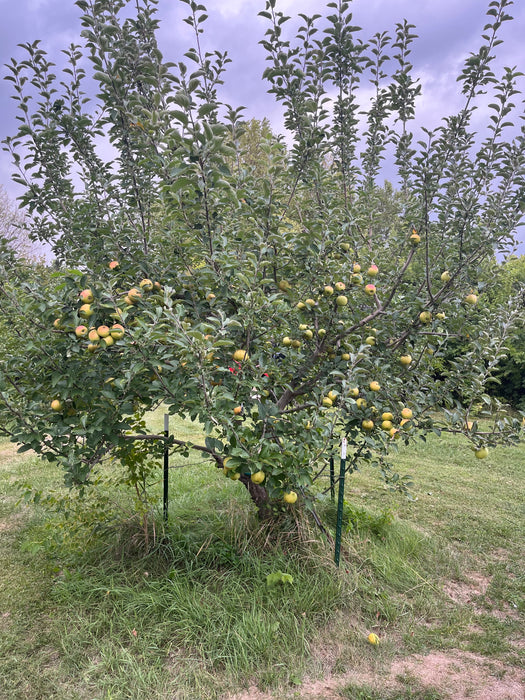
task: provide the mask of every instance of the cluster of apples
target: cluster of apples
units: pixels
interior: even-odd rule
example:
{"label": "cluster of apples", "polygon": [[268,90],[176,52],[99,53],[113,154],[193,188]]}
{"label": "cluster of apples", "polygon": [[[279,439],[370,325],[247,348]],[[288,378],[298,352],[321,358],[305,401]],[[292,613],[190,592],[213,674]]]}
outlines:
{"label": "cluster of apples", "polygon": [[[89,352],[93,352],[101,347],[110,347],[117,341],[123,338],[125,331],[124,327],[120,323],[116,323],[110,326],[102,324],[97,327],[93,326],[89,327],[83,324],[78,325],[74,330],[75,336],[79,339],[87,339],[89,342],[87,348]],[[81,304],[78,310],[78,315],[87,321],[93,316],[94,312],[92,305],[94,300],[94,296],[91,289],[83,289],[79,295],[79,300]],[[118,317],[120,313],[116,312],[113,316]]]}
{"label": "cluster of apples", "polygon": [[[369,417],[364,418],[361,423],[361,427],[367,432],[371,432],[374,428],[379,427],[383,430],[388,433],[391,438],[399,438],[399,428],[394,426],[395,416],[391,411],[385,411],[380,415],[380,420]],[[357,400],[355,401],[357,408],[364,411],[368,408],[368,403],[366,399],[360,395],[360,388],[356,386],[348,389],[348,396]],[[322,398],[322,406],[326,408],[331,408],[337,400],[339,394],[334,391],[329,391],[327,395]],[[406,425],[413,417],[413,411],[408,407],[403,407],[400,412],[401,418],[399,422],[399,427]],[[371,392],[379,392],[381,389],[380,383],[374,380],[369,383],[368,388]],[[369,408],[373,414],[378,412],[373,405]]]}
{"label": "cluster of apples", "polygon": [[[348,303],[348,297],[342,293],[346,290],[346,284],[340,280],[332,285],[328,284],[323,287],[320,296],[331,297],[336,293],[335,302],[338,307],[345,307]],[[351,286],[362,286],[364,282],[361,265],[356,262],[353,265],[350,281]],[[308,298],[303,301],[297,302],[296,308],[300,310],[309,309],[313,309],[318,305],[318,301],[312,298]],[[364,286],[364,291],[368,296],[373,297],[376,293],[376,286],[370,282]],[[371,264],[366,271],[366,275],[373,278],[377,276],[379,272],[377,265]],[[279,289],[286,292],[291,289],[290,283],[286,280],[281,280],[278,284]]]}

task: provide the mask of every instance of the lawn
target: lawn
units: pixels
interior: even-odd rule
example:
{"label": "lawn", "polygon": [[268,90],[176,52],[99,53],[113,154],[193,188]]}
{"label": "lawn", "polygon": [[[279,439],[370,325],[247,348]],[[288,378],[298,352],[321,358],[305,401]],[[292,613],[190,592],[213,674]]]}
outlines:
{"label": "lawn", "polygon": [[[169,523],[162,525],[161,465],[153,481],[157,516],[149,531],[150,549],[145,552],[143,532],[132,494],[118,489],[119,464],[106,464],[84,502],[67,498],[57,469],[0,441],[0,542],[2,566],[0,577],[0,697],[6,700],[70,699],[345,698],[368,700],[519,697],[523,656],[524,570],[524,512],[522,482],[525,469],[525,445],[494,450],[486,460],[476,460],[462,439],[447,435],[401,449],[395,459],[400,473],[414,475],[413,501],[384,489],[372,471],[357,472],[347,479],[344,535],[340,569],[333,565],[333,546],[306,523],[297,530],[291,521],[272,527],[259,525],[244,488],[196,455],[171,459]],[[200,439],[199,425],[173,420],[171,430],[182,439]],[[327,522],[333,522],[333,507],[328,499],[319,505]],[[162,429],[162,415],[152,416],[152,430]],[[379,647],[366,642],[370,631],[379,635]],[[268,574],[290,574],[268,586]],[[36,504],[24,484],[41,493]]]}

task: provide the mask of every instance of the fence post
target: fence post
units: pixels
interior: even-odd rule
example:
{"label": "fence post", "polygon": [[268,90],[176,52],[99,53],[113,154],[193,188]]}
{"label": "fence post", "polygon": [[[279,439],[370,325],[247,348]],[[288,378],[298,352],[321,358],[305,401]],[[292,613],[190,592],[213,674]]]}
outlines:
{"label": "fence post", "polygon": [[329,461],[330,477],[330,495],[332,504],[335,500],[335,478],[334,459],[332,454]]}
{"label": "fence post", "polygon": [[345,436],[341,443],[341,455],[340,470],[338,492],[338,501],[337,514],[336,531],[335,550],[334,559],[336,566],[339,566],[342,530],[342,522],[344,499],[344,491],[345,473],[347,450],[347,440]]}
{"label": "fence post", "polygon": [[164,414],[164,459],[163,482],[163,513],[164,521],[167,522],[168,518],[168,497],[169,475],[169,449],[168,445],[169,431],[169,414]]}

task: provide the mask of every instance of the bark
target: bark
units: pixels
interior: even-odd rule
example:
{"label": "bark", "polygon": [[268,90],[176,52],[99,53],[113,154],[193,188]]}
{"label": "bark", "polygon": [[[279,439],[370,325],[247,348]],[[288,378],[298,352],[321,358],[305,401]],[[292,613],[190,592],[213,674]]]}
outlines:
{"label": "bark", "polygon": [[271,518],[271,510],[269,506],[269,497],[265,487],[259,484],[256,484],[251,481],[250,476],[242,474],[240,480],[244,485],[248,491],[252,500],[258,509],[259,518],[263,520]]}

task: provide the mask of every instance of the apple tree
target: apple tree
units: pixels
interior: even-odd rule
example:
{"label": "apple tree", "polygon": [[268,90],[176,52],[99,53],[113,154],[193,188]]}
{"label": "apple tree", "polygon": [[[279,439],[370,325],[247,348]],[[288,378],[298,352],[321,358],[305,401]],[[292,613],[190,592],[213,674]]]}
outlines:
{"label": "apple tree", "polygon": [[[405,481],[389,465],[388,454],[402,443],[446,428],[465,434],[478,458],[486,457],[489,447],[521,437],[520,421],[506,414],[485,389],[524,310],[513,296],[480,317],[476,312],[478,299],[487,293],[491,281],[481,274],[485,260],[512,245],[525,193],[525,136],[517,125],[521,74],[517,69],[493,69],[500,28],[509,18],[510,0],[490,1],[480,49],[468,56],[458,80],[463,106],[434,126],[417,126],[415,115],[421,87],[409,59],[415,30],[406,20],[387,32],[364,38],[345,0],[328,3],[326,15],[289,19],[269,0],[265,8],[268,90],[283,107],[291,147],[265,127],[257,131],[256,158],[241,109],[223,103],[219,95],[228,54],[205,49],[206,8],[193,0],[184,0],[195,45],[168,64],[156,44],[156,1],[139,0],[133,10],[127,0],[79,0],[83,43],[69,47],[60,75],[38,42],[25,44],[26,60],[10,62],[8,75],[19,110],[20,128],[4,144],[12,159],[33,236],[53,247],[56,271],[24,280],[10,264],[1,266],[0,308],[23,341],[0,357],[0,429],[19,444],[63,465],[67,485],[85,487],[109,454],[127,466],[129,484],[143,483],[160,449],[154,440],[135,443],[130,433],[144,431],[143,414],[161,404],[172,413],[200,421],[207,436],[199,446],[173,438],[172,449],[201,451],[221,469],[217,476],[243,482],[263,516],[273,503],[313,506],[316,483],[342,434],[350,445],[349,471],[368,462],[392,488],[406,489]],[[386,166],[396,173],[395,187],[381,183]],[[454,344],[462,349],[445,366],[441,360]],[[480,104],[486,116],[484,131],[473,118]],[[481,427],[472,412],[492,419]]]}

